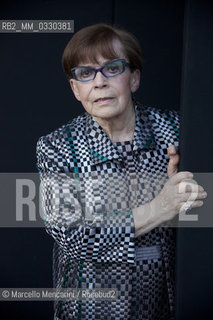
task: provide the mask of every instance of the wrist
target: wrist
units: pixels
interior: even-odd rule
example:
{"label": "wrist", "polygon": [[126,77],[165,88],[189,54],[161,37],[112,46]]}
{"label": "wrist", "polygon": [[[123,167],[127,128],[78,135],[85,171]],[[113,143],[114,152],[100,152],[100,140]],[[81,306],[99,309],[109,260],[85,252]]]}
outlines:
{"label": "wrist", "polygon": [[152,212],[152,207],[150,202],[133,209],[132,210],[134,219],[135,227],[135,229],[136,233],[139,229],[144,228],[145,228],[154,222],[154,218]]}

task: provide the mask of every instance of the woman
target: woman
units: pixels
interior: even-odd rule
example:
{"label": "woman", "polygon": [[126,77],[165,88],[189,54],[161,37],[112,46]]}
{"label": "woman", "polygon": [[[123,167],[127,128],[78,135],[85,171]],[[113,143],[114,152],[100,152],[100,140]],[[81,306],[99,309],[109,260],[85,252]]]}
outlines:
{"label": "woman", "polygon": [[175,229],[163,227],[163,223],[167,222],[176,216],[180,210],[201,206],[206,195],[202,187],[198,186],[197,199],[193,202],[187,202],[189,195],[188,188],[180,188],[181,184],[194,176],[189,172],[176,172],[179,159],[176,149],[178,145],[178,116],[176,112],[141,106],[134,102],[132,95],[139,87],[142,65],[141,50],[135,37],[124,30],[104,24],[99,24],[83,28],[73,36],[64,51],[62,61],[64,70],[75,96],[82,104],[86,112],[55,131],[39,139],[37,150],[38,158],[38,165],[43,183],[43,197],[47,231],[55,238],[53,261],[54,265],[54,286],[58,288],[113,289],[117,290],[117,300],[75,300],[55,302],[55,319],[102,319],[107,320],[172,319],[174,315],[174,263]]}

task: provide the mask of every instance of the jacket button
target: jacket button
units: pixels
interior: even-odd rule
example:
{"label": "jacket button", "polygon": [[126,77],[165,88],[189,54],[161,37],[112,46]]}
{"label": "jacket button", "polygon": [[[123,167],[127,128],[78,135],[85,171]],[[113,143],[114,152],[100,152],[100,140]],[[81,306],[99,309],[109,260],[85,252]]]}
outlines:
{"label": "jacket button", "polygon": [[123,161],[116,161],[116,165],[118,169],[119,168],[120,169],[125,167],[125,165]]}

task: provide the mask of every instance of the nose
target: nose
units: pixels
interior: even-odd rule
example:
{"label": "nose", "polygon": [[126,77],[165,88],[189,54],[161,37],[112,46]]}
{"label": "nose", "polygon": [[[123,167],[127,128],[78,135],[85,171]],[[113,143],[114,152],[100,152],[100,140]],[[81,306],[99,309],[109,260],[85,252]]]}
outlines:
{"label": "nose", "polygon": [[96,76],[94,80],[93,81],[95,87],[99,87],[98,88],[107,86],[108,82],[106,77],[99,71],[96,74]]}

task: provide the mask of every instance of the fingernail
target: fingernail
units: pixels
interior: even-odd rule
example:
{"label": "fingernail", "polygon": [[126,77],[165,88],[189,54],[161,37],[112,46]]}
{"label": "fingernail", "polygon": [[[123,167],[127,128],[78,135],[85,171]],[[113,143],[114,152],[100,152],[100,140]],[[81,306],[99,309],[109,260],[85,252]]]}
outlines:
{"label": "fingernail", "polygon": [[174,152],[175,154],[176,150],[174,146],[173,144],[170,148],[170,150],[173,154]]}

